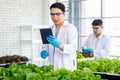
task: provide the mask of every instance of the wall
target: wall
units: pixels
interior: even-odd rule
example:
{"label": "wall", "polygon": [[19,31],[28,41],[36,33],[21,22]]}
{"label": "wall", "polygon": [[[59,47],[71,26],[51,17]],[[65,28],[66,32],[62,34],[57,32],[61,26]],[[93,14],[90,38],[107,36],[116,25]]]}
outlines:
{"label": "wall", "polygon": [[[49,9],[48,5],[49,1],[47,0],[0,0],[0,56],[7,55],[11,55],[16,54],[21,55],[20,50],[21,46],[19,45],[21,45],[20,40],[20,26],[23,25],[44,25],[49,24],[49,20],[47,18],[49,17],[48,13],[49,15],[49,10],[47,9]],[[28,53],[31,54],[30,48],[31,49],[29,45],[28,47],[25,48],[28,48]]]}

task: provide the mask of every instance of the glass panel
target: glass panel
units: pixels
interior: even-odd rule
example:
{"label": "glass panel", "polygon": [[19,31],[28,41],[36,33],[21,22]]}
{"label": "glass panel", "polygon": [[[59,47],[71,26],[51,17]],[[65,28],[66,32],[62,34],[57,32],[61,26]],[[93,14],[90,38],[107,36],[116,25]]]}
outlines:
{"label": "glass panel", "polygon": [[92,33],[92,29],[91,26],[92,28],[91,22],[92,24],[93,19],[82,19],[81,22],[81,33],[83,36],[87,36]]}
{"label": "glass panel", "polygon": [[101,9],[101,3],[100,5],[101,1],[102,0],[84,0],[86,1],[82,1],[82,15],[83,19],[85,17],[100,17]]}
{"label": "glass panel", "polygon": [[104,21],[105,31],[111,36],[120,36],[120,18],[106,18],[108,19],[104,19]]}
{"label": "glass panel", "polygon": [[120,4],[120,0],[102,0],[105,2],[104,5],[104,12],[105,10],[104,15],[105,17],[109,17],[116,16],[120,16],[120,9],[119,11]]}
{"label": "glass panel", "polygon": [[108,19],[104,19],[105,32],[111,36],[112,47],[111,50],[111,52],[112,50],[111,55],[117,55],[118,56],[119,55],[120,57],[120,23],[119,25],[120,21],[120,18],[106,18]]}
{"label": "glass panel", "polygon": [[120,56],[120,37],[111,37],[112,46],[111,50],[111,54],[109,55],[113,55]]}

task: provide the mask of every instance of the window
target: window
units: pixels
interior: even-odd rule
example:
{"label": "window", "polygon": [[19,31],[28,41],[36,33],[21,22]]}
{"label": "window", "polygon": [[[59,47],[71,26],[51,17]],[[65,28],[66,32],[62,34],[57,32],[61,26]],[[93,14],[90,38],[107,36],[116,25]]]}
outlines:
{"label": "window", "polygon": [[116,1],[112,0],[103,0],[104,2],[103,1],[104,5],[103,4],[104,8],[102,9],[104,9],[103,14],[103,18],[106,28],[107,33],[111,36],[112,42],[112,51],[111,55],[115,55],[120,56],[120,32],[119,34],[120,28],[120,10],[117,9],[120,7],[119,0],[114,0]]}
{"label": "window", "polygon": [[75,24],[75,25],[78,29],[79,34],[78,38],[79,36],[79,50],[80,50],[89,34],[92,32],[91,25],[92,21],[97,18],[101,18],[103,20],[105,28],[105,32],[110,35],[112,42],[112,51],[111,55],[115,55],[120,56],[120,32],[119,34],[120,28],[120,10],[118,10],[120,6],[119,4],[119,0],[114,0],[116,1],[112,0],[59,0],[67,6],[67,15],[66,19],[68,19],[71,23]]}

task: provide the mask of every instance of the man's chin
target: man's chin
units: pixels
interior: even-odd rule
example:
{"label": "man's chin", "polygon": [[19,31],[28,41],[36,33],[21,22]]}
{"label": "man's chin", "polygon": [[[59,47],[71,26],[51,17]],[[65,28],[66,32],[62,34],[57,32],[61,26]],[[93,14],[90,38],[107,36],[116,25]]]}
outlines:
{"label": "man's chin", "polygon": [[58,25],[61,23],[57,22],[53,24]]}

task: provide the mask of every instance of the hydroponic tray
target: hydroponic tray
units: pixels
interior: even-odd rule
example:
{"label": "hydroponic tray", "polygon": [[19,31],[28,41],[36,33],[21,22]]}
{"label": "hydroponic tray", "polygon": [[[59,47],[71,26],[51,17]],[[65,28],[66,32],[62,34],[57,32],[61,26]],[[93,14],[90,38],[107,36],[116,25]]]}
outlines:
{"label": "hydroponic tray", "polygon": [[103,72],[93,72],[96,76],[97,74],[101,76],[101,80],[120,80],[120,74],[115,74]]}
{"label": "hydroponic tray", "polygon": [[[0,64],[0,67],[8,68],[11,63],[3,63],[5,64]],[[19,62],[18,65],[22,65],[27,63],[27,61],[21,61],[23,62]]]}

